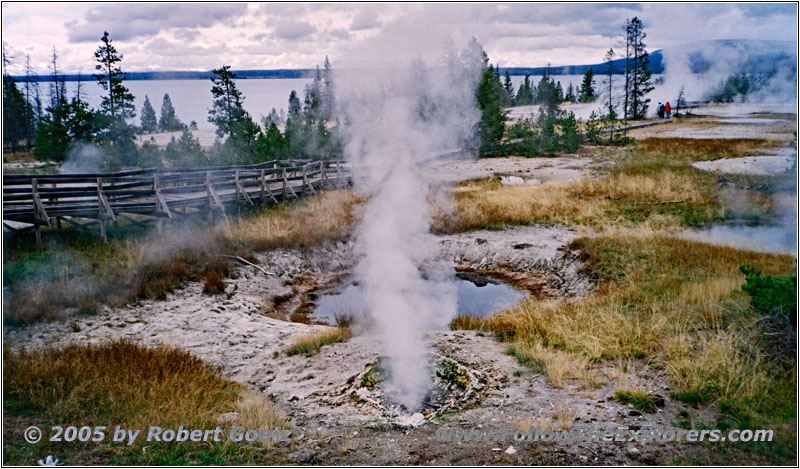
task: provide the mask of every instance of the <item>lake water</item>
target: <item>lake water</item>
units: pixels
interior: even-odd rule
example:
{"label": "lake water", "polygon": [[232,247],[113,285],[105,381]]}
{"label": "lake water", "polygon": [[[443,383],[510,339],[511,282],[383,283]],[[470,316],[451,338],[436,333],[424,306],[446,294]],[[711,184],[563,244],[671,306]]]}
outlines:
{"label": "lake water", "polygon": [[[211,80],[129,80],[124,83],[134,96],[137,113],[135,123],[139,123],[141,107],[147,94],[158,116],[164,94],[169,94],[178,116],[186,124],[193,120],[197,122],[199,129],[213,130],[213,125],[208,122],[208,109],[212,106]],[[312,80],[308,78],[299,79],[240,79],[235,82],[245,97],[244,107],[258,123],[274,108],[278,110],[287,109],[289,93],[294,89],[302,102],[304,89]],[[81,83],[82,98],[97,109],[101,101],[102,89],[94,80]],[[566,106],[573,110],[578,118],[587,118],[591,111],[602,108],[601,102]],[[578,93],[583,75],[554,75],[553,78],[561,83],[565,92],[570,82]],[[537,112],[539,106],[527,106],[512,111],[512,118]],[[622,81],[621,76],[614,76],[615,94],[620,94]],[[77,82],[67,82],[68,95],[73,97],[77,86]],[[511,76],[516,91],[524,79],[522,76]],[[595,89],[601,92],[603,77],[595,75]],[[651,96],[654,103],[660,99],[658,86]],[[536,85],[541,80],[541,76],[531,76],[531,82]],[[48,83],[41,83],[42,91],[48,97]]]}
{"label": "lake water", "polygon": [[[141,108],[147,94],[158,116],[159,115],[164,94],[168,93],[178,116],[186,125],[194,119],[200,129],[214,129],[213,125],[208,122],[208,110],[212,105],[211,80],[129,80],[124,83],[134,96],[137,113],[135,123],[139,124]],[[252,79],[236,80],[237,87],[242,91],[244,98],[244,107],[259,124],[262,118],[267,115],[273,107],[278,110],[287,108],[289,95],[294,89],[302,101],[304,87],[313,80],[305,79]],[[95,108],[99,106],[103,89],[95,82],[83,82],[81,86],[82,98]],[[67,86],[69,97],[74,95],[78,83],[68,81]],[[41,83],[42,89],[47,96],[47,83]]]}
{"label": "lake water", "polygon": [[[486,317],[503,310],[513,307],[528,296],[527,292],[502,282],[483,275],[470,273],[458,273],[456,279],[458,311],[459,315],[479,317]],[[366,315],[367,310],[363,297],[362,288],[357,284],[351,281],[342,286],[321,291],[314,295],[315,308],[311,319],[316,322],[331,324],[336,324],[337,317],[356,317]]]}

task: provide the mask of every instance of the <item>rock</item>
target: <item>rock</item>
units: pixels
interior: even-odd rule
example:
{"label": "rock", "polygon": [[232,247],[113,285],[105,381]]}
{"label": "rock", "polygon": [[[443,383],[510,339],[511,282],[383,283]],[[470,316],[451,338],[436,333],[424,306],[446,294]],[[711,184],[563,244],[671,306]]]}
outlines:
{"label": "rock", "polygon": [[664,407],[665,405],[665,398],[660,395],[656,394],[652,396],[652,398],[653,402],[656,407]]}
{"label": "rock", "polygon": [[513,446],[509,446],[505,451],[506,454],[511,455],[515,454],[517,451]]}
{"label": "rock", "polygon": [[641,416],[642,414],[640,411],[636,410],[630,410],[628,414],[630,416]]}
{"label": "rock", "polygon": [[512,245],[514,249],[525,249],[533,246],[529,243],[519,243],[519,244]]}
{"label": "rock", "polygon": [[222,414],[217,417],[217,423],[218,423],[222,424],[232,422],[237,420],[239,416],[238,412],[227,412]]}
{"label": "rock", "polygon": [[396,423],[401,426],[408,427],[415,427],[421,425],[425,420],[423,414],[418,412],[413,414],[399,417],[398,418]]}
{"label": "rock", "polygon": [[487,243],[487,240],[483,238],[478,238],[475,240],[476,244],[481,245]]}

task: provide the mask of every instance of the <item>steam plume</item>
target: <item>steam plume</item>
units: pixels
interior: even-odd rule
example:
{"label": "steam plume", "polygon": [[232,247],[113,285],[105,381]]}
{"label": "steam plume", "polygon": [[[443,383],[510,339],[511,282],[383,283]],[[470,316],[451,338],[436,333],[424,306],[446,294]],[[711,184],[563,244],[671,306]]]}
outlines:
{"label": "steam plume", "polygon": [[483,63],[477,43],[472,47],[458,53],[451,47],[434,60],[419,58],[407,60],[408,55],[393,45],[380,48],[381,56],[339,68],[336,77],[342,114],[348,124],[349,135],[345,148],[345,157],[353,163],[357,178],[356,186],[370,197],[361,224],[357,230],[357,253],[361,256],[355,272],[364,289],[365,303],[382,341],[390,372],[387,388],[391,397],[408,410],[416,410],[420,405],[430,381],[422,335],[428,329],[445,325],[457,314],[456,291],[452,279],[452,267],[438,258],[438,242],[430,232],[431,216],[428,200],[437,194],[418,164],[442,149],[464,146],[479,117],[474,94]]}

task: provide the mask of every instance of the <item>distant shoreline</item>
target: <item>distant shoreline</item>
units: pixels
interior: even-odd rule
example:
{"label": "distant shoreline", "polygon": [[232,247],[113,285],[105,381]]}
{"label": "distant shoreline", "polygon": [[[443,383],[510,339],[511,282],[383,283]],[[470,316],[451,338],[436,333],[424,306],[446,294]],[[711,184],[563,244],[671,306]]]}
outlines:
{"label": "distant shoreline", "polygon": [[[542,75],[547,68],[551,75],[581,75],[591,68],[598,74],[602,65],[607,69],[607,65],[598,64],[590,65],[574,65],[543,67],[500,67],[500,73],[504,74],[507,70],[511,76],[522,76],[527,74],[533,76]],[[233,70],[237,79],[293,79],[314,78],[317,69],[275,69],[273,70]],[[158,71],[154,72],[131,72],[125,73],[125,80],[186,80],[211,79],[213,73],[209,71]],[[651,54],[651,71],[656,74],[661,73],[663,69],[660,50]],[[62,76],[65,81],[71,82],[82,81],[95,81],[94,74],[66,74]],[[624,59],[616,59],[613,65],[613,74],[624,74]],[[48,82],[54,81],[52,75],[33,75],[31,81]],[[13,79],[19,82],[27,81],[25,75],[12,75]]]}

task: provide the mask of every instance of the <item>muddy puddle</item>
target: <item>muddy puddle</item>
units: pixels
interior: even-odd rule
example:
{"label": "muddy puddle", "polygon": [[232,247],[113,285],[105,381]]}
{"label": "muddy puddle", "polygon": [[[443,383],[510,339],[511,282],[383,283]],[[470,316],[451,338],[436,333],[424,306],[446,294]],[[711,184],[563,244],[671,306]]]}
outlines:
{"label": "muddy puddle", "polygon": [[[486,317],[514,306],[529,296],[528,292],[486,275],[468,272],[457,272],[453,280],[456,285],[457,292],[458,314],[467,316],[480,317]],[[308,295],[308,301],[311,305],[311,313],[307,318],[313,323],[335,325],[339,319],[364,317],[368,312],[363,297],[362,288],[355,279],[348,279],[342,284],[313,292]]]}

